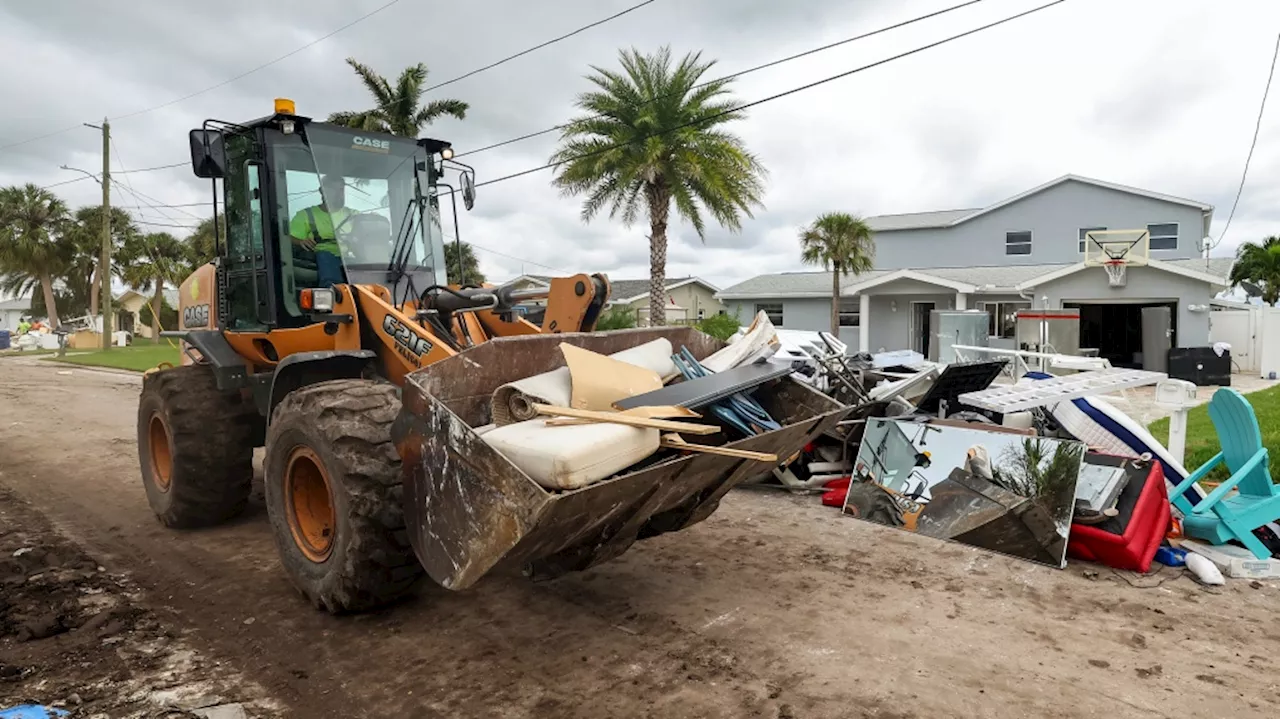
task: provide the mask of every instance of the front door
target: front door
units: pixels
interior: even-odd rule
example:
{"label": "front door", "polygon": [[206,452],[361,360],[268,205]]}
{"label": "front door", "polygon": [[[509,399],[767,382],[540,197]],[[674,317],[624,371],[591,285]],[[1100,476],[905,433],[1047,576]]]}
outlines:
{"label": "front door", "polygon": [[911,349],[927,357],[929,356],[930,327],[930,314],[936,306],[934,302],[912,302],[911,307]]}

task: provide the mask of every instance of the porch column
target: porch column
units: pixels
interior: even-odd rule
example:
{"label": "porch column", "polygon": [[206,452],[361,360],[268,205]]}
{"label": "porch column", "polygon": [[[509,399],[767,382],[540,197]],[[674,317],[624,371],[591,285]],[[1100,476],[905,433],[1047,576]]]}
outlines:
{"label": "porch column", "polygon": [[955,298],[955,310],[967,310],[967,294],[962,292],[957,292]]}
{"label": "porch column", "polygon": [[869,334],[870,312],[870,295],[864,292],[859,295],[859,352],[870,352]]}

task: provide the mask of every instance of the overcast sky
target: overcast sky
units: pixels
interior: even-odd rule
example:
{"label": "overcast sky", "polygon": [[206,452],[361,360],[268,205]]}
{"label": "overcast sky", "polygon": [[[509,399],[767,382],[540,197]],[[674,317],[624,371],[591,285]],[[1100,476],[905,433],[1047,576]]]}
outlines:
{"label": "overcast sky", "polygon": [[[758,107],[732,127],[771,170],[764,208],[736,234],[712,227],[703,246],[689,227],[674,228],[667,275],[697,274],[723,287],[758,273],[799,269],[796,229],[822,211],[841,210],[869,215],[986,205],[1064,174],[1074,173],[1215,204],[1214,237],[1222,233],[1240,177],[1280,23],[1280,3],[1273,0],[1069,0],[1024,19]],[[421,60],[438,83],[633,5],[637,0],[400,2],[288,59],[208,92],[141,115],[121,117],[215,85],[293,50],[385,4],[387,0],[225,0],[215,5],[142,0],[112,2],[9,2],[0,7],[0,98],[0,146],[72,126],[68,132],[0,151],[0,185],[33,182],[43,185],[74,178],[60,164],[100,170],[100,135],[77,124],[112,116],[116,171],[186,161],[186,132],[208,117],[240,121],[269,113],[274,96],[292,97],[303,116],[368,107],[365,91],[343,61],[351,55],[390,76]],[[615,66],[617,48],[702,50],[724,74],[955,4],[961,0],[686,0],[658,0],[619,19],[432,93],[471,103],[468,119],[439,121],[426,134],[448,140],[461,152],[553,125],[575,114],[572,103],[591,64]],[[494,281],[528,273],[603,271],[618,279],[647,277],[647,222],[628,228],[605,217],[583,225],[577,200],[559,196],[545,171],[481,189],[477,207],[462,219],[462,238],[477,246],[483,270]],[[1026,0],[988,0],[910,27],[743,77],[734,86],[739,99],[752,100],[884,58],[1040,4]],[[1238,213],[1216,255],[1230,254],[1238,242],[1280,233],[1280,97],[1272,96]],[[546,163],[557,139],[551,134],[467,158],[483,180]],[[207,202],[209,188],[185,167],[127,176],[135,189],[169,204]],[[198,206],[134,214],[147,221],[190,225],[210,211]],[[101,201],[98,186],[87,181],[55,188],[73,207]]]}

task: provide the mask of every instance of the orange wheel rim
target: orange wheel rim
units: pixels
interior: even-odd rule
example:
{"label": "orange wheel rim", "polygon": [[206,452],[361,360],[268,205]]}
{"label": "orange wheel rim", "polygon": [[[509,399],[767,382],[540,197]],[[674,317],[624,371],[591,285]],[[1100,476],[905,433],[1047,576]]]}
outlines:
{"label": "orange wheel rim", "polygon": [[317,563],[325,561],[331,553],[336,529],[336,520],[329,478],[323,463],[312,449],[299,445],[291,451],[286,466],[283,491],[288,525],[296,545],[308,559]]}
{"label": "orange wheel rim", "polygon": [[163,491],[168,491],[170,485],[172,472],[172,454],[167,427],[161,414],[157,412],[152,415],[148,427],[148,442],[152,472],[156,485]]}

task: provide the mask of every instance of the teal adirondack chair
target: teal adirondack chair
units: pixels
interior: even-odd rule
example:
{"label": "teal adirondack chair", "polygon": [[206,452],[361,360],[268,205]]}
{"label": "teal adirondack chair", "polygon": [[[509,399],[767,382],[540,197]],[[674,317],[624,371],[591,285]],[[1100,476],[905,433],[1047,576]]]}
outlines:
{"label": "teal adirondack chair", "polygon": [[[1208,410],[1223,450],[1190,475],[1173,490],[1173,503],[1184,515],[1184,532],[1189,536],[1218,544],[1237,539],[1259,559],[1271,558],[1271,551],[1251,532],[1255,528],[1280,519],[1280,490],[1270,477],[1268,450],[1263,446],[1258,420],[1250,403],[1236,389],[1222,388],[1217,391],[1209,403]],[[1232,475],[1193,507],[1182,494],[1220,464],[1224,464]],[[1228,497],[1233,488],[1239,491]]]}

